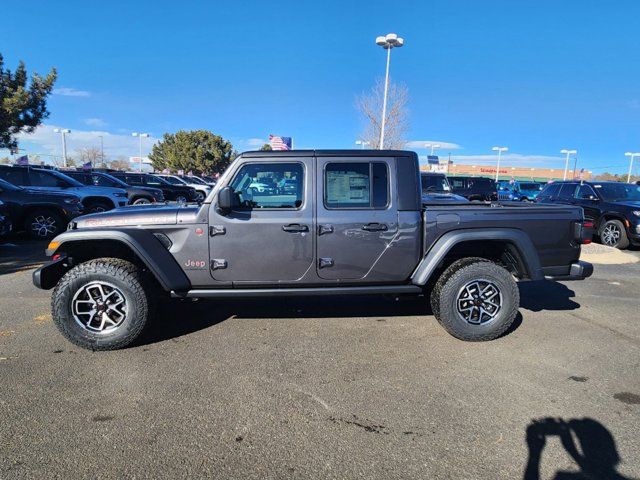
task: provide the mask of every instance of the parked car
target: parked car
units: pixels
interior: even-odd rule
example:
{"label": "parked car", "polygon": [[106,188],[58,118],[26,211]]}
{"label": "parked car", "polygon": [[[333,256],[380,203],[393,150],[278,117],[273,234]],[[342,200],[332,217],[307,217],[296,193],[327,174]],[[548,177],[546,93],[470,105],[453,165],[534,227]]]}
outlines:
{"label": "parked car", "polygon": [[111,172],[111,175],[131,186],[150,187],[160,189],[166,201],[174,201],[182,203],[192,202],[196,202],[198,197],[196,190],[185,185],[174,185],[155,175],[151,174],[132,172]]}
{"label": "parked car", "polygon": [[544,203],[575,205],[582,207],[586,218],[592,221],[601,243],[610,246],[622,249],[627,248],[630,244],[640,245],[640,185],[616,182],[558,181],[547,185],[540,193],[537,198],[537,202]]}
{"label": "parked car", "polygon": [[538,182],[512,181],[498,181],[498,200],[519,201],[534,201],[542,189],[543,185]]}
{"label": "parked car", "polygon": [[0,237],[5,236],[11,232],[12,228],[12,223],[8,215],[8,209],[2,200],[0,200]]}
{"label": "parked car", "polygon": [[421,172],[421,180],[422,202],[424,204],[433,204],[457,202],[466,203],[470,202],[466,198],[452,193],[452,189],[445,174],[433,172]]}
{"label": "parked car", "polygon": [[195,189],[197,193],[197,197],[196,200],[200,202],[204,200],[207,196],[211,190],[211,187],[203,183],[200,183],[194,179],[190,179],[186,176],[171,175],[161,174],[154,174],[156,176],[163,179],[169,183],[176,185],[181,185],[188,186]]}
{"label": "parked car", "polygon": [[498,199],[496,182],[493,179],[481,177],[448,176],[452,189],[453,193],[460,195],[472,201],[474,200],[485,201],[494,201]]}
{"label": "parked car", "polygon": [[68,176],[63,174],[56,170],[17,166],[0,166],[0,178],[15,185],[45,192],[56,191],[79,196],[87,212],[92,213],[105,211],[127,205],[127,192],[120,188],[104,187],[89,187]]}
{"label": "parked car", "polygon": [[139,205],[160,202],[164,202],[164,196],[161,189],[143,186],[132,187],[121,180],[105,172],[87,171],[66,171],[65,174],[85,185],[91,186],[123,188],[127,193],[128,201],[129,205]]}
{"label": "parked car", "polygon": [[[97,350],[120,349],[135,341],[151,321],[155,299],[162,294],[178,298],[216,298],[404,294],[428,296],[436,319],[455,337],[469,341],[491,340],[505,333],[515,321],[519,305],[519,290],[516,280],[583,279],[592,274],[593,266],[578,260],[585,230],[583,212],[580,207],[473,203],[422,207],[418,156],[414,152],[392,151],[255,151],[238,156],[218,184],[215,193],[203,205],[144,207],[84,216],[72,223],[71,229],[52,240],[46,253],[54,259],[33,273],[35,286],[53,290],[52,319],[62,334],[77,346]],[[296,178],[295,193],[256,193],[245,188],[254,178]]]}
{"label": "parked car", "polygon": [[212,186],[212,187],[216,185],[218,179],[212,176],[206,175],[201,175],[198,177],[205,181],[208,185]]}
{"label": "parked car", "polygon": [[0,199],[4,204],[2,214],[9,218],[15,231],[26,231],[32,237],[36,239],[49,239],[65,230],[69,221],[83,213],[83,206],[78,195],[65,192],[45,191],[19,187],[0,179]]}

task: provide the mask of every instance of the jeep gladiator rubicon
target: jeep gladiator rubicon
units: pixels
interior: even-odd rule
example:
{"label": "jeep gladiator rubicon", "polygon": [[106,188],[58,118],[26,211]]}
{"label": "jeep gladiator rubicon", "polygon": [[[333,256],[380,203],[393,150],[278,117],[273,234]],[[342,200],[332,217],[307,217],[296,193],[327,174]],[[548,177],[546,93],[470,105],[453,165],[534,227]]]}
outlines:
{"label": "jeep gladiator rubicon", "polygon": [[[153,321],[153,308],[159,295],[183,298],[271,297],[297,295],[424,295],[438,321],[452,336],[469,341],[491,340],[503,334],[513,324],[519,305],[518,280],[583,279],[592,274],[592,265],[579,260],[581,243],[592,234],[579,207],[486,203],[422,205],[419,163],[416,153],[404,151],[322,151],[247,152],[236,158],[200,206],[145,206],[77,217],[66,231],[53,239],[46,250],[52,261],[33,272],[35,286],[52,290],[52,316],[65,338],[82,347],[101,351],[130,346]],[[276,188],[286,182],[288,189]]]}

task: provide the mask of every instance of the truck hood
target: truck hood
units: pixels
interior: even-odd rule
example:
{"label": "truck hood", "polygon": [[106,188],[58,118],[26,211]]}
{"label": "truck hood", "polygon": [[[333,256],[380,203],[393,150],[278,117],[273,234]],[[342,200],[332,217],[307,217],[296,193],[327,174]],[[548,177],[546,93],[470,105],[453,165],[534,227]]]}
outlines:
{"label": "truck hood", "polygon": [[149,204],[151,205],[130,206],[105,212],[86,215],[78,217],[74,220],[75,228],[130,227],[142,226],[149,225],[173,225],[177,224],[178,213],[183,214],[190,210],[197,212],[198,207],[192,206],[167,206],[163,204]]}

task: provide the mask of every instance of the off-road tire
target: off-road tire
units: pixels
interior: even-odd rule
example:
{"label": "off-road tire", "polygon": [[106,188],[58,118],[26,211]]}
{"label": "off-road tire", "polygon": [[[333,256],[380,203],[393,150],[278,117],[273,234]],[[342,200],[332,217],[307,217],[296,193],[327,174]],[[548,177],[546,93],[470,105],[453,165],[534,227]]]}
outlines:
{"label": "off-road tire", "polygon": [[[29,213],[24,220],[24,227],[30,237],[36,240],[48,240],[61,233],[65,230],[66,223],[62,217],[55,211],[47,209],[40,209]],[[42,222],[43,219],[46,223],[53,222],[49,231],[44,232],[44,229],[34,230],[35,225]]]}
{"label": "off-road tire", "polygon": [[[510,328],[514,321],[518,312],[519,302],[519,291],[516,282],[510,272],[501,266],[487,259],[475,257],[471,257],[458,260],[451,264],[439,277],[431,293],[431,302],[432,312],[438,321],[452,336],[465,341],[485,341],[492,340],[501,336]],[[485,324],[474,325],[463,320],[458,314],[456,305],[460,289],[469,282],[480,279],[489,280],[498,287],[502,296],[502,302],[500,310],[494,319]]]}
{"label": "off-road tire", "polygon": [[[153,287],[137,266],[125,260],[114,258],[99,258],[79,264],[64,275],[55,288],[52,295],[52,317],[57,328],[69,341],[80,347],[91,350],[113,350],[130,346],[141,336],[151,316],[154,302],[152,298]],[[91,332],[80,326],[74,317],[72,310],[72,300],[77,291],[93,281],[107,282],[117,287],[124,296],[128,309],[127,315],[121,324],[112,331],[100,333]]]}
{"label": "off-road tire", "polygon": [[[630,242],[627,235],[625,227],[621,221],[613,219],[607,221],[602,224],[600,228],[598,233],[602,244],[616,248],[621,249],[625,249],[629,246]],[[616,243],[606,243],[603,239],[603,235],[608,226],[611,226],[618,229],[620,233],[620,237]]]}

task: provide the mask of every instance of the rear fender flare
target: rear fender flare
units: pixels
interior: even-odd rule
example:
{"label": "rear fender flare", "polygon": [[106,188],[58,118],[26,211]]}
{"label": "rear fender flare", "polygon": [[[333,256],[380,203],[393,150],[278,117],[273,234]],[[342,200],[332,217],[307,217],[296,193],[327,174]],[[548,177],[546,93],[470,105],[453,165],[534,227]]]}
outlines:
{"label": "rear fender flare", "polygon": [[528,235],[523,231],[515,229],[485,229],[481,230],[459,230],[447,232],[436,241],[421,261],[411,277],[411,283],[418,285],[425,285],[439,265],[453,247],[461,242],[472,241],[503,241],[513,244],[520,254],[527,272],[528,277],[532,280],[540,280],[544,278],[538,254],[536,249]]}

